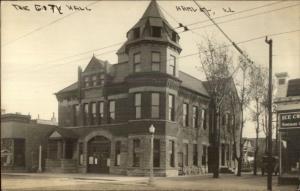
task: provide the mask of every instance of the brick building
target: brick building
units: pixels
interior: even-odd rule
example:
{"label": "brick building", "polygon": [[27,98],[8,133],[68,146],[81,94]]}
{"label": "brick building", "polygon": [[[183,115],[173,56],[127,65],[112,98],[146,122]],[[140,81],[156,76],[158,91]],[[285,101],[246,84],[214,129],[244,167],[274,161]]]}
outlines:
{"label": "brick building", "polygon": [[86,172],[137,175],[148,175],[149,169],[150,134],[148,129],[152,123],[155,127],[153,164],[155,176],[166,176],[182,174],[195,174],[207,172],[209,139],[209,124],[208,117],[209,95],[201,81],[179,70],[179,56],[181,49],[179,42],[180,37],[164,17],[155,0],[151,1],[143,16],[127,33],[127,40],[120,48],[117,53],[118,57],[118,63],[113,65],[106,61],[102,61],[93,56],[85,69],[78,68],[78,78],[76,82],[56,93],[58,102],[59,128],[49,136],[47,150],[46,171],[65,172]]}
{"label": "brick building", "polygon": [[[7,113],[1,115],[1,171],[8,172],[22,172],[35,171],[38,169],[39,161],[39,146],[41,145],[46,149],[47,142],[47,138],[49,135],[57,126],[50,123],[51,122],[49,119],[48,124],[42,124],[37,120],[32,120],[29,115]],[[45,150],[42,155],[42,166],[44,165],[46,153]],[[44,122],[47,120],[43,120]]]}

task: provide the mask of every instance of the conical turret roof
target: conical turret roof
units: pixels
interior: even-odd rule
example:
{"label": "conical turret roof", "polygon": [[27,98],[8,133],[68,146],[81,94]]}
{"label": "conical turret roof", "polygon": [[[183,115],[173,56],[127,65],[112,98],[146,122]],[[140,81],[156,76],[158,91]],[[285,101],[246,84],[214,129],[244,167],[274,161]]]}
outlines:
{"label": "conical turret roof", "polygon": [[157,4],[156,0],[151,0],[150,4],[149,5],[143,15],[141,19],[148,18],[148,17],[161,18],[165,20],[166,20],[163,14],[160,9],[158,4]]}

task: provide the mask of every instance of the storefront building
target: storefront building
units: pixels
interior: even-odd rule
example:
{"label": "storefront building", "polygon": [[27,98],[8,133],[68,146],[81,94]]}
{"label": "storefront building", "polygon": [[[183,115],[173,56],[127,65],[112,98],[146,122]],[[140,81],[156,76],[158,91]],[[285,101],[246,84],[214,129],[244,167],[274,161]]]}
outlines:
{"label": "storefront building", "polygon": [[[41,167],[45,165],[46,152],[39,149],[40,145],[41,146],[46,149],[47,142],[47,138],[52,131],[58,126],[49,122],[51,122],[49,119],[48,124],[43,124],[39,123],[39,120],[32,120],[29,115],[15,114],[8,113],[1,115],[1,172],[36,172],[39,167],[39,158],[41,155]],[[42,154],[38,155],[41,150]]]}
{"label": "storefront building", "polygon": [[293,79],[287,81],[287,73],[281,73],[276,75],[278,83],[278,89],[276,97],[274,101],[276,105],[277,117],[277,122],[279,131],[280,143],[279,154],[280,152],[280,167],[279,184],[293,183],[297,183],[299,181],[300,173],[300,79]]}

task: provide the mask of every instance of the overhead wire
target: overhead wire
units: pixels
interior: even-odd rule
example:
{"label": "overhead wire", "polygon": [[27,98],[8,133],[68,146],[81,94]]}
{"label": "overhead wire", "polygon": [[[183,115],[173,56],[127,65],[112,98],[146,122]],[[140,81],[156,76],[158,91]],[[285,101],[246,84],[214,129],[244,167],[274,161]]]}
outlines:
{"label": "overhead wire", "polygon": [[[78,53],[74,55],[69,56],[60,58],[55,60],[53,60],[47,63],[52,63],[58,61],[73,57],[82,55],[88,53],[92,51],[96,51],[104,49],[110,47],[116,46],[124,42],[120,42],[118,43],[113,44],[103,47],[102,47],[98,49],[94,49],[87,51],[79,53]],[[192,31],[198,28],[194,28],[192,29],[188,29],[195,34],[199,34],[194,31]],[[103,52],[105,53],[95,54],[97,55],[101,55],[112,52],[113,51]],[[73,61],[83,60],[88,58],[82,58],[80,59],[73,60],[69,62],[66,63],[69,63]],[[176,19],[172,16],[172,19],[178,23],[180,23]],[[165,9],[164,9],[160,6],[167,14],[171,17],[171,15],[168,13],[167,13]],[[281,9],[272,10],[272,12],[275,11],[283,9],[283,8],[279,8]],[[286,7],[283,7],[285,8],[292,7],[290,6]],[[300,5],[298,4],[294,5],[291,6],[293,6]],[[223,22],[221,23],[217,23],[220,24],[225,23]],[[238,18],[234,20],[240,19],[241,18]],[[273,4],[271,5],[275,4],[276,3],[271,3]],[[267,4],[270,6],[271,4]],[[212,26],[214,25],[210,25],[208,26]],[[234,21],[233,20],[229,20],[232,21]],[[263,5],[266,6],[268,5]],[[259,6],[262,7],[264,6]],[[254,9],[253,7],[252,10]],[[112,50],[115,51],[117,50]],[[96,3],[95,1],[94,3]],[[258,6],[257,8],[259,8]],[[253,14],[252,16],[254,16]],[[227,20],[226,22],[228,22]],[[205,25],[204,27],[206,27]]]}
{"label": "overhead wire", "polygon": [[[241,44],[257,40],[262,39],[263,39],[267,36],[277,36],[281,35],[286,34],[297,32],[299,32],[300,30],[300,29],[298,29],[296,30],[288,31],[276,33],[272,33],[263,35],[249,39],[237,42],[235,43],[237,44]],[[82,60],[90,58],[91,57],[84,57],[86,58],[82,58],[70,61],[62,64],[49,66],[48,69],[53,67],[53,68],[62,66],[73,62]],[[188,57],[194,56],[202,53],[204,52],[199,51],[197,52],[181,56],[178,57],[178,59],[182,59]],[[226,45],[218,47],[216,48],[224,48],[234,46],[231,44],[227,44],[229,45]],[[235,71],[239,69],[237,67],[232,74],[229,76],[232,76],[237,72]],[[111,50],[110,52],[117,51],[115,50]],[[100,54],[94,54],[97,55],[102,55]],[[105,51],[104,53],[101,54],[105,54]],[[170,60],[165,60],[168,61]]]}
{"label": "overhead wire", "polygon": [[[3,47],[15,42],[32,34],[43,29],[60,21],[76,13],[78,13],[78,11],[75,11],[71,13],[57,19],[50,22],[45,25],[43,25],[25,34],[20,36],[21,37],[17,37],[17,38],[5,43],[1,45]],[[96,1],[89,4],[85,6],[88,7],[101,1]]]}

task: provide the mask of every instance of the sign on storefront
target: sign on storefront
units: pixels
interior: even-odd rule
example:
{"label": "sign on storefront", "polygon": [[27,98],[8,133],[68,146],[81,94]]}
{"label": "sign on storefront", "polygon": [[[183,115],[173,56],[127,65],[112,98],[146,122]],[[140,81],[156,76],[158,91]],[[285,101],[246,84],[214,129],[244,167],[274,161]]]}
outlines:
{"label": "sign on storefront", "polygon": [[281,127],[279,128],[283,129],[294,128],[299,128],[300,130],[300,112],[295,112],[293,113],[288,113],[280,114],[280,125]]}

